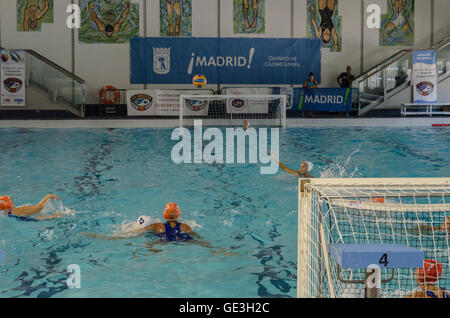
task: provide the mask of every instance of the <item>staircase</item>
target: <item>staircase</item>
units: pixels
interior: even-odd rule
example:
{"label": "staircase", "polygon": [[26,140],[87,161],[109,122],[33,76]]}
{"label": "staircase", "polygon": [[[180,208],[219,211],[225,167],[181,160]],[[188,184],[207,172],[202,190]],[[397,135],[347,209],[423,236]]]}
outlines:
{"label": "staircase", "polygon": [[1,110],[64,110],[72,113],[80,117],[84,117],[85,113],[86,89],[86,82],[67,70],[49,60],[33,50],[25,50],[26,72],[25,84],[26,86],[26,107],[2,107]]}
{"label": "staircase", "polygon": [[[411,89],[412,61],[412,54],[413,50],[402,50],[357,77],[353,83],[353,88],[359,89],[359,101],[357,104],[357,110],[358,116],[362,116],[398,95],[408,89]],[[440,83],[450,77],[450,36],[447,37],[428,49],[437,51],[437,59],[438,81]],[[404,102],[411,102],[409,100]]]}

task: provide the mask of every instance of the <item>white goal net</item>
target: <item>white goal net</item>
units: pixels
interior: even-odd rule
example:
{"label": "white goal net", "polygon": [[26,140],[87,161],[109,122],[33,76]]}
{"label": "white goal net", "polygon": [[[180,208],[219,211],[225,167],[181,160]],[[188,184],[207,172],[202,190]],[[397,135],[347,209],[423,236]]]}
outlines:
{"label": "white goal net", "polygon": [[203,126],[242,126],[245,119],[252,126],[286,126],[286,95],[180,95],[180,126],[185,127],[194,126],[194,120],[202,120]]}
{"label": "white goal net", "polygon": [[[329,244],[401,244],[424,251],[424,259],[440,264],[440,270],[436,271],[436,275],[427,280],[427,285],[417,279],[418,268],[395,269],[393,279],[381,285],[381,297],[392,298],[411,296],[422,297],[442,296],[442,290],[450,290],[450,178],[363,179],[299,179],[298,252],[298,296],[303,298],[318,297],[364,297],[364,283],[351,284],[347,281],[364,281],[365,269],[339,269],[337,263],[329,254]],[[382,268],[382,278],[388,280],[392,274],[391,270]]]}

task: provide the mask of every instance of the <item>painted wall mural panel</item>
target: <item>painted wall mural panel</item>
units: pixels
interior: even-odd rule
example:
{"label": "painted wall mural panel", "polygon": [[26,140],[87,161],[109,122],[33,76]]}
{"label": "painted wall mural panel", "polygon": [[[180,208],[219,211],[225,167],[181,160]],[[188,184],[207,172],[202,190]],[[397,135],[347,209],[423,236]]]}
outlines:
{"label": "painted wall mural panel", "polygon": [[139,4],[132,3],[122,0],[80,0],[81,18],[81,27],[79,30],[79,41],[85,43],[128,43],[130,38],[139,35]]}
{"label": "painted wall mural panel", "polygon": [[331,52],[338,52],[342,51],[342,16],[339,16],[338,7],[338,0],[307,0],[307,36],[310,38],[318,38],[322,40],[322,48],[329,48]]}
{"label": "painted wall mural panel", "polygon": [[54,0],[17,0],[17,31],[31,32],[32,31],[41,31],[41,27],[43,23],[54,23]]}
{"label": "painted wall mural panel", "polygon": [[381,22],[379,42],[379,46],[413,46],[414,42],[414,23],[415,5],[414,0],[387,0],[387,14],[381,16]]}
{"label": "painted wall mural panel", "polygon": [[160,36],[192,36],[192,0],[160,0]]}
{"label": "painted wall mural panel", "polygon": [[234,0],[233,7],[233,34],[265,34],[265,0]]}

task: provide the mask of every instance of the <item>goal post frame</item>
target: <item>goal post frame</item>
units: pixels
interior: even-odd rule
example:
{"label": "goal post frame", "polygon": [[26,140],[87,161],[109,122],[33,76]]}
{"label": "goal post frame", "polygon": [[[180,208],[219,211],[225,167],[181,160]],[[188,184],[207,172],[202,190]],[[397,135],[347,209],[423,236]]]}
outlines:
{"label": "goal post frame", "polygon": [[284,128],[287,126],[286,111],[287,113],[287,96],[282,94],[278,95],[240,95],[236,94],[232,95],[184,95],[180,94],[179,100],[180,106],[180,110],[179,121],[180,127],[183,127],[184,104],[184,100],[189,99],[195,99],[204,98],[211,101],[218,100],[226,100],[229,98],[235,98],[251,100],[268,99],[266,100],[274,99],[278,99],[281,101],[280,106],[280,126]]}
{"label": "goal post frame", "polygon": [[[321,290],[316,285],[322,284],[318,274],[312,271],[317,262],[313,257],[320,258],[318,262],[320,267],[322,260],[320,241],[320,228],[322,225],[322,219],[321,203],[316,208],[319,212],[318,218],[311,212],[314,207],[312,207],[313,193],[319,193],[318,200],[322,202],[324,196],[320,195],[320,189],[330,189],[337,188],[346,190],[359,187],[363,189],[368,188],[376,190],[389,189],[405,189],[406,193],[400,193],[392,194],[393,197],[413,195],[419,197],[448,196],[448,189],[450,189],[450,178],[313,178],[309,179],[299,179],[298,184],[298,228],[297,291],[297,298],[307,298],[311,297],[313,288],[321,298]],[[319,251],[313,256],[312,245],[316,251]],[[353,198],[357,195],[348,195],[349,200]],[[444,193],[436,190],[446,189]],[[410,190],[415,190],[420,192],[411,193]],[[362,197],[359,193],[357,197]],[[367,198],[372,197],[368,194]]]}

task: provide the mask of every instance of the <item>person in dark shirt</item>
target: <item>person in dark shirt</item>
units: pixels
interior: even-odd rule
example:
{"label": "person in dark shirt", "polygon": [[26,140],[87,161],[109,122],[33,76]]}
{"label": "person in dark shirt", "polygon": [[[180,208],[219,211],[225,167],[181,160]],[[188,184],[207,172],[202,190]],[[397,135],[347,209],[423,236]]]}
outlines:
{"label": "person in dark shirt", "polygon": [[352,84],[355,79],[355,78],[351,73],[351,66],[347,66],[346,72],[341,73],[337,79],[337,81],[339,85],[339,87],[343,88],[347,88],[352,86]]}

